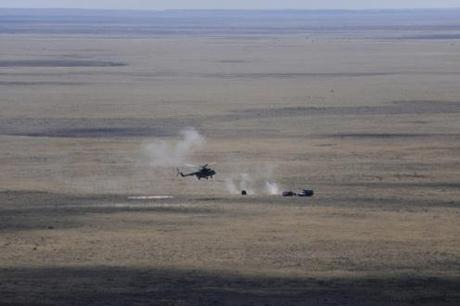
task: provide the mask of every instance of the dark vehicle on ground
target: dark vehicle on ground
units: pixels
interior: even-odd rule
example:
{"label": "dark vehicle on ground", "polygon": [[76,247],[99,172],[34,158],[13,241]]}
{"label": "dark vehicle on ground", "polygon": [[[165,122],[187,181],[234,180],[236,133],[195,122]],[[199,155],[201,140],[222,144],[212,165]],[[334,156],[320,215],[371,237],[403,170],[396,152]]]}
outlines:
{"label": "dark vehicle on ground", "polygon": [[312,197],[314,195],[314,191],[312,190],[307,189],[303,189],[300,193],[297,194],[297,196],[302,197]]}
{"label": "dark vehicle on ground", "polygon": [[195,176],[200,180],[203,178],[207,179],[212,178],[216,173],[217,172],[210,168],[209,168],[208,164],[201,166],[199,170],[197,171],[185,174],[178,169],[177,170],[177,175],[183,177]]}
{"label": "dark vehicle on ground", "polygon": [[303,197],[311,197],[314,195],[314,191],[309,189],[303,189],[300,193],[296,193],[292,191],[284,191],[282,194],[283,197],[296,197],[294,196]]}
{"label": "dark vehicle on ground", "polygon": [[296,196],[296,193],[295,193],[291,191],[284,191],[282,194],[283,197],[292,197]]}

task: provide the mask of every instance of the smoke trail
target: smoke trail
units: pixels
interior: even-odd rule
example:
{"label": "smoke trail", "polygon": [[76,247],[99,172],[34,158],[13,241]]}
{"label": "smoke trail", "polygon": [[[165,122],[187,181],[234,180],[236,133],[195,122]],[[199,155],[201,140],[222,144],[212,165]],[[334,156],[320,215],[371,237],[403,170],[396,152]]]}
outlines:
{"label": "smoke trail", "polygon": [[247,194],[251,195],[255,195],[256,193],[252,186],[253,184],[253,180],[250,175],[246,173],[242,173],[240,176],[240,189],[242,190],[246,190]]}
{"label": "smoke trail", "polygon": [[254,179],[247,173],[240,173],[236,178],[232,177],[225,179],[225,188],[227,192],[233,195],[239,194],[244,190],[249,195],[256,195],[256,191],[254,187]]}
{"label": "smoke trail", "polygon": [[266,181],[265,184],[265,192],[269,194],[270,195],[279,195],[281,192],[279,187],[277,183],[270,181]]}
{"label": "smoke trail", "polygon": [[225,188],[227,192],[234,195],[239,194],[244,190],[250,195],[262,194],[273,195],[279,195],[281,192],[280,188],[273,178],[273,171],[275,167],[271,164],[263,166],[255,166],[251,171],[234,174],[225,180]]}
{"label": "smoke trail", "polygon": [[145,146],[146,152],[150,160],[150,165],[153,167],[163,168],[168,167],[179,167],[186,163],[194,152],[201,148],[206,142],[204,137],[199,132],[192,128],[188,128],[181,131],[182,140],[181,140],[174,144],[169,144],[165,142],[156,142]]}
{"label": "smoke trail", "polygon": [[236,195],[240,193],[240,192],[237,187],[233,179],[229,178],[225,179],[225,187],[228,193],[233,194],[231,195]]}

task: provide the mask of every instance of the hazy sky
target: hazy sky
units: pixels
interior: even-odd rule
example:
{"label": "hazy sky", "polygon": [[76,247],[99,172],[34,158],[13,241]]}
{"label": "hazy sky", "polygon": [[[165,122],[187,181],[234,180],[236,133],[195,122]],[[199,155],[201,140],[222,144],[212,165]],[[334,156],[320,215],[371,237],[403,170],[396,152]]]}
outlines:
{"label": "hazy sky", "polygon": [[393,8],[431,8],[460,7],[460,0],[0,0],[0,7],[11,7],[26,8],[30,7],[41,8],[92,8],[115,9],[358,9]]}

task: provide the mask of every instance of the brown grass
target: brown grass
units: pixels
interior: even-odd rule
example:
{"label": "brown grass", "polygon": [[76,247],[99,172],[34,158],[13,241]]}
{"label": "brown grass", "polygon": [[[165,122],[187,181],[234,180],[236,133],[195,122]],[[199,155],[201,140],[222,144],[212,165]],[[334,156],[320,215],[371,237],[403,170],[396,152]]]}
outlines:
{"label": "brown grass", "polygon": [[[2,36],[0,139],[0,304],[187,304],[326,305],[457,305],[460,300],[460,225],[459,96],[460,46],[440,40],[307,40],[297,37],[248,39],[229,37],[216,39],[171,37],[140,39]],[[193,125],[207,137],[207,146],[192,157],[197,164],[213,161],[218,174],[213,181],[182,180],[175,177],[175,169],[151,169],[143,148],[152,141],[174,142],[180,129]],[[261,195],[243,198],[226,194],[224,178],[242,172],[254,174],[255,184],[263,184],[265,177],[258,173],[268,165],[274,166],[273,177],[284,189],[314,188],[316,195],[313,199],[286,199]],[[175,199],[138,201],[127,199],[132,195],[173,195]],[[50,64],[63,58],[74,64],[58,67]]]}

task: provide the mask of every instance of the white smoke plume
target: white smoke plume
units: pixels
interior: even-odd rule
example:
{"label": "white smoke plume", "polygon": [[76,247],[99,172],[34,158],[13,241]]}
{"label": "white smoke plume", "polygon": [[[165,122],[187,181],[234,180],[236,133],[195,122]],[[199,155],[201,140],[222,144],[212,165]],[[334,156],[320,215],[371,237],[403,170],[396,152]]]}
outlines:
{"label": "white smoke plume", "polygon": [[254,188],[253,187],[253,180],[251,176],[249,174],[245,173],[241,173],[238,177],[234,178],[226,178],[225,181],[225,187],[227,191],[229,193],[234,195],[239,194],[244,190],[246,191],[248,195],[255,195],[256,193]]}
{"label": "white smoke plume", "polygon": [[256,193],[253,187],[253,178],[247,173],[242,173],[240,176],[240,189],[242,190],[246,190],[247,194],[251,195],[255,195]]}
{"label": "white smoke plume", "polygon": [[281,191],[278,184],[274,181],[273,176],[273,168],[271,165],[268,167],[257,167],[250,172],[251,174],[244,172],[230,177],[225,180],[225,188],[228,193],[235,195],[240,194],[244,189],[248,195],[264,194],[271,195],[279,195]]}
{"label": "white smoke plume", "polygon": [[265,192],[270,195],[277,195],[281,194],[280,188],[279,188],[278,184],[272,181],[267,181],[269,180],[265,181]]}
{"label": "white smoke plume", "polygon": [[225,187],[228,193],[233,194],[231,195],[236,195],[240,193],[241,192],[237,187],[234,180],[230,178],[226,178],[228,179],[225,179]]}
{"label": "white smoke plume", "polygon": [[172,167],[179,167],[188,162],[192,154],[204,146],[206,142],[205,138],[198,131],[193,128],[188,128],[181,131],[182,140],[179,141],[173,144],[164,142],[164,141],[152,143],[145,146],[150,162],[150,166],[159,168]]}

